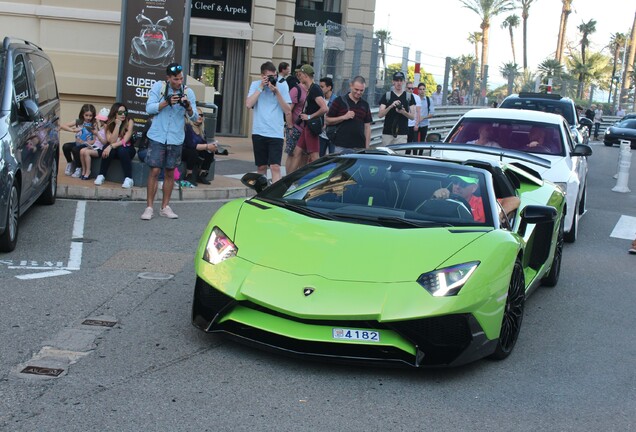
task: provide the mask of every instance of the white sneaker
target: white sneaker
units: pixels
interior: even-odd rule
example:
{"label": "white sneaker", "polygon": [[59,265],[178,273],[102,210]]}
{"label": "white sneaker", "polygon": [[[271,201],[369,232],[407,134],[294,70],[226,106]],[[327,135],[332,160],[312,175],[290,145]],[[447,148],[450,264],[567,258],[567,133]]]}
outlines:
{"label": "white sneaker", "polygon": [[69,163],[71,162],[67,163],[65,170],[65,175],[70,176],[72,174],[73,170],[73,163]]}
{"label": "white sneaker", "polygon": [[129,189],[133,187],[134,183],[132,178],[130,178],[126,177],[122,185],[122,189],[123,188]]}
{"label": "white sneaker", "polygon": [[159,182],[158,180],[158,185],[157,189],[160,190],[164,189],[163,188],[163,186],[164,182],[160,180]]}
{"label": "white sneaker", "polygon": [[174,213],[170,207],[168,206],[167,206],[160,210],[160,215],[161,217],[165,217],[171,219],[177,219],[178,217],[178,215]]}
{"label": "white sneaker", "polygon": [[142,220],[150,220],[153,216],[154,210],[153,212],[153,207],[146,207],[146,208],[142,214],[141,217]]}
{"label": "white sneaker", "polygon": [[79,178],[81,175],[81,168],[76,168],[73,174],[72,175],[73,178]]}
{"label": "white sneaker", "polygon": [[104,183],[105,179],[105,177],[101,174],[97,176],[94,182],[95,185],[102,185]]}

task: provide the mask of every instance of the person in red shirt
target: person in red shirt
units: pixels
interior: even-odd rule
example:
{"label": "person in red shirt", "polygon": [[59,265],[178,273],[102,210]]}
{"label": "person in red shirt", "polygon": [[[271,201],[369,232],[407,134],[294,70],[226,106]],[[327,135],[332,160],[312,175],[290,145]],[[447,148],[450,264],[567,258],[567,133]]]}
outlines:
{"label": "person in red shirt", "polygon": [[[475,194],[479,186],[478,179],[465,176],[451,176],[451,189],[447,188],[440,188],[433,193],[433,199],[448,199],[451,194],[456,194],[467,200],[475,222],[484,223],[486,220],[482,198]],[[498,198],[499,205],[501,205],[506,215],[510,214],[519,207],[520,199],[515,196]]]}

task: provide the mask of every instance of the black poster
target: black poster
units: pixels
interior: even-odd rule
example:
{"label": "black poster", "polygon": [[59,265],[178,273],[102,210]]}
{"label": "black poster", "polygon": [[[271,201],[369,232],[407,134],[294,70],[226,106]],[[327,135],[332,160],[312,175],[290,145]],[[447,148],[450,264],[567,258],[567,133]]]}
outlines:
{"label": "black poster", "polygon": [[193,17],[231,21],[247,22],[251,22],[252,0],[223,0],[219,1],[211,0],[192,0],[191,16]]}
{"label": "black poster", "polygon": [[137,128],[145,126],[147,116],[145,108],[149,90],[156,81],[162,81],[166,79],[166,66],[172,62],[183,63],[183,43],[186,6],[190,7],[190,0],[123,0],[125,8],[122,12],[122,37],[119,61],[121,75],[118,80],[118,97],[126,106],[131,116],[134,120]]}
{"label": "black poster", "polygon": [[[294,32],[315,34],[317,25],[325,25],[329,20],[340,25],[342,21],[342,13],[320,11],[303,8],[296,8],[295,13],[295,19]],[[332,28],[327,28],[327,32],[333,32],[338,29]]]}

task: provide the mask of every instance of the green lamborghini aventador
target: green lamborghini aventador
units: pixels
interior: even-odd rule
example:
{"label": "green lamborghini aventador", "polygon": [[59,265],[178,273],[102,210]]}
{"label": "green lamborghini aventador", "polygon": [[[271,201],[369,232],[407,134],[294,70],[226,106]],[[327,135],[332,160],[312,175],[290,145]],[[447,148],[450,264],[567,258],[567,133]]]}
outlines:
{"label": "green lamborghini aventador", "polygon": [[[196,278],[192,314],[193,325],[207,332],[222,332],[242,342],[288,354],[329,360],[415,366],[455,366],[485,357],[502,359],[511,354],[519,333],[527,294],[540,285],[556,285],[559,276],[563,242],[564,193],[522,164],[530,159],[535,164],[550,163],[533,155],[511,151],[506,156],[516,161],[507,165],[479,159],[479,153],[491,151],[480,146],[465,146],[475,151],[475,160],[453,161],[402,154],[406,150],[431,149],[428,144],[407,144],[360,153],[328,156],[290,174],[271,185],[259,174],[246,174],[242,181],[257,191],[255,197],[228,202],[212,218],[202,235],[195,258]],[[504,210],[503,201],[513,196],[516,208]]]}

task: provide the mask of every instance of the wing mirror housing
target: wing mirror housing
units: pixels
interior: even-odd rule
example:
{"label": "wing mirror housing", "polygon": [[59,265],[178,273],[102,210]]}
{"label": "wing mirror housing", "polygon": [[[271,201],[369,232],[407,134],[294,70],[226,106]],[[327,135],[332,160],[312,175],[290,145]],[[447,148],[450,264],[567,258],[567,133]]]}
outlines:
{"label": "wing mirror housing", "polygon": [[577,144],[574,149],[574,150],[571,154],[571,156],[591,156],[593,152],[591,147],[589,145],[581,144]]}
{"label": "wing mirror housing", "polygon": [[254,190],[259,193],[263,190],[268,186],[268,182],[267,178],[263,175],[258,173],[246,173],[241,179],[242,184]]}

